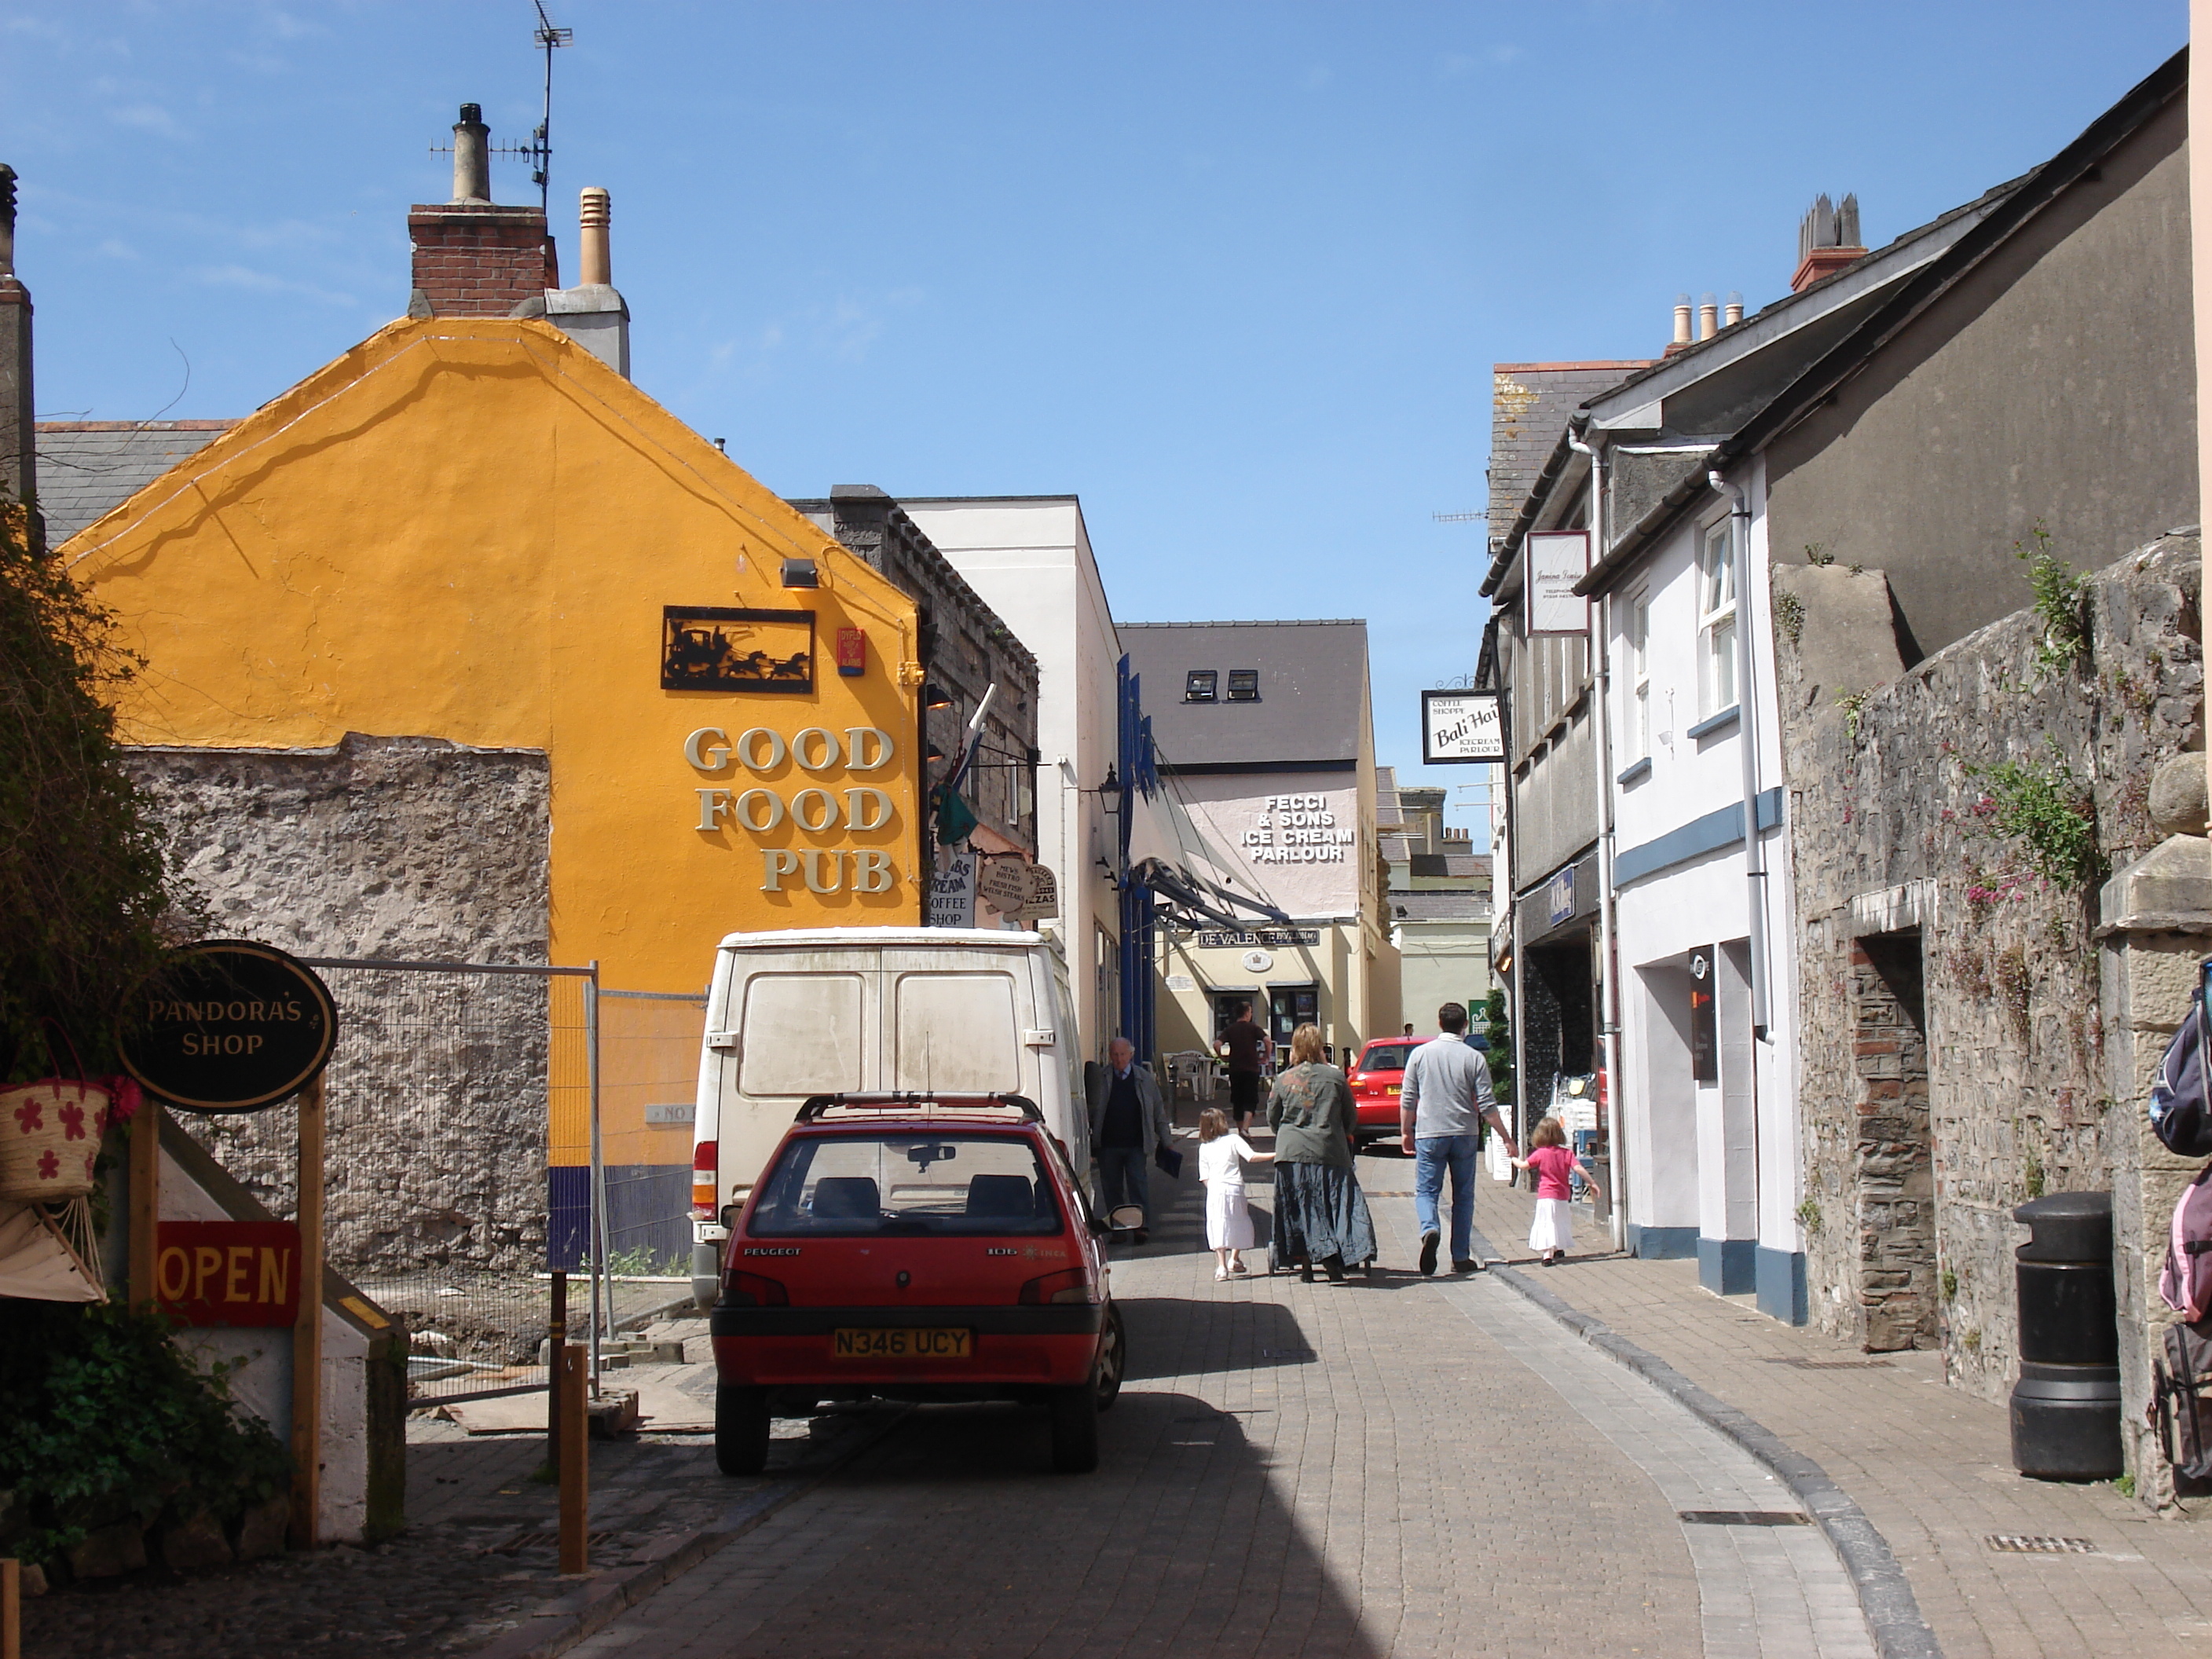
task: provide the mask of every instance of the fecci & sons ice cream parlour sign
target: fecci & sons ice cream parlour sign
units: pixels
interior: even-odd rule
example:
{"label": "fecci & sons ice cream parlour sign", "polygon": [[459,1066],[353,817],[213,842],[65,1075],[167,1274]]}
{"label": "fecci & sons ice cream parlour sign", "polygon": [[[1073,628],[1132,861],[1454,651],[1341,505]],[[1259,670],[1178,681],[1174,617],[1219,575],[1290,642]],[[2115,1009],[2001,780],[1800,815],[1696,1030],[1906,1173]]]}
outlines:
{"label": "fecci & sons ice cream parlour sign", "polygon": [[[706,726],[692,732],[684,742],[684,758],[700,775],[729,781],[696,787],[698,831],[710,833],[733,829],[760,840],[789,837],[790,832],[866,834],[889,828],[895,817],[895,799],[887,790],[858,780],[884,770],[895,758],[896,746],[890,734],[876,727],[805,727],[788,735],[763,726],[742,730],[733,740],[724,727]],[[873,893],[890,891],[896,878],[892,853],[884,848],[761,845],[763,892]]]}

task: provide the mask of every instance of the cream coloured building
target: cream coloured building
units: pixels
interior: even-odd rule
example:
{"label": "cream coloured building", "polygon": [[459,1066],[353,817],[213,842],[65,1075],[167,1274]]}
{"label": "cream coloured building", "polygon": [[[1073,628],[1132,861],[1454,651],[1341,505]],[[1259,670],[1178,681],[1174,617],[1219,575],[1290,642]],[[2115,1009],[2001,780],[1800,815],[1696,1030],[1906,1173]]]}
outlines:
{"label": "cream coloured building", "polygon": [[1247,1000],[1284,1048],[1296,1024],[1316,1023],[1338,1057],[1398,1027],[1399,963],[1391,942],[1382,865],[1376,842],[1376,784],[1364,622],[1333,620],[1121,624],[1120,639],[1139,677],[1165,793],[1231,868],[1237,888],[1264,896],[1285,920],[1229,926],[1163,922],[1158,947],[1159,1048],[1164,1052],[1209,1047],[1236,1000]]}

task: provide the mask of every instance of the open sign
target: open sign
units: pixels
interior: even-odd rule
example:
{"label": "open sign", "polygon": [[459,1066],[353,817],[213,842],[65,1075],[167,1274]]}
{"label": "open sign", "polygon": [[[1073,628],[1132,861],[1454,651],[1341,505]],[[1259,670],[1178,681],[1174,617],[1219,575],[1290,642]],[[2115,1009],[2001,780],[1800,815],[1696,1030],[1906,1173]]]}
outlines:
{"label": "open sign", "polygon": [[156,1297],[164,1312],[187,1326],[285,1327],[295,1323],[301,1286],[300,1234],[296,1224],[287,1222],[163,1222],[158,1226],[155,1271]]}

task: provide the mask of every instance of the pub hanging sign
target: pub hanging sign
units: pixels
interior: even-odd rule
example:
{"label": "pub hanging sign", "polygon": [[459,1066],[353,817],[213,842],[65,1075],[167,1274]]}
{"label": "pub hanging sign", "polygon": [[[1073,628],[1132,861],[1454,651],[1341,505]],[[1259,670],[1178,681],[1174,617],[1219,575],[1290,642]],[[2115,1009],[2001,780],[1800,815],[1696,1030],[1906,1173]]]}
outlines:
{"label": "pub hanging sign", "polygon": [[131,1000],[118,1038],[124,1068],[150,1093],[174,1107],[204,1113],[252,1113],[289,1098],[322,1071],[334,1047],[337,1025],[334,1001],[320,978],[303,963],[276,947],[246,941],[210,940],[175,951]]}

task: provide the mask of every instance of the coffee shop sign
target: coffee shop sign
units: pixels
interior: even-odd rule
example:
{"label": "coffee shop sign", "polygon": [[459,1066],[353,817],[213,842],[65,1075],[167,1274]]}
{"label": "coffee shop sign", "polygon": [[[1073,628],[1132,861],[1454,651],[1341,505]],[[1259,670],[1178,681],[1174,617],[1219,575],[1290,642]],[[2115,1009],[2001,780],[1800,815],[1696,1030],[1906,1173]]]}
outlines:
{"label": "coffee shop sign", "polygon": [[[816,836],[836,829],[866,835],[890,826],[896,812],[892,794],[872,785],[851,783],[851,775],[880,773],[896,757],[894,738],[878,727],[805,727],[788,737],[765,726],[747,728],[732,741],[725,728],[708,726],[694,731],[684,740],[684,757],[693,769],[708,777],[737,769],[759,776],[781,769],[787,760],[802,774],[830,782],[830,775],[842,771],[848,781],[836,785],[809,784],[787,794],[765,784],[696,787],[698,831],[713,833],[730,826],[762,837],[790,825]],[[821,895],[846,890],[864,894],[886,892],[896,880],[891,853],[884,848],[763,847],[763,892],[804,890]]]}

